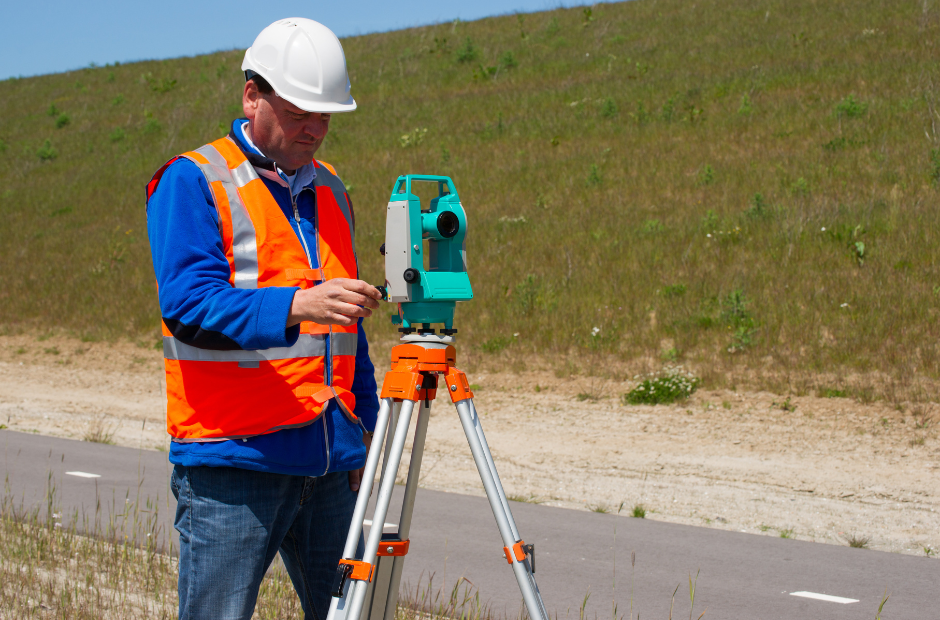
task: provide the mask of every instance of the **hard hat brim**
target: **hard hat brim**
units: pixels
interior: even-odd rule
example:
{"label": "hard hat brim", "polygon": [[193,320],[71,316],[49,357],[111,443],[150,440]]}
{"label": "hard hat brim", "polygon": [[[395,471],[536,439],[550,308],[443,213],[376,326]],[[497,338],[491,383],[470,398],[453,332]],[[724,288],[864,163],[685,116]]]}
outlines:
{"label": "hard hat brim", "polygon": [[329,103],[310,101],[306,101],[293,97],[287,97],[279,93],[275,88],[275,93],[282,99],[307,112],[330,114],[351,112],[357,109],[357,104],[353,97],[350,95],[347,101],[340,103]]}

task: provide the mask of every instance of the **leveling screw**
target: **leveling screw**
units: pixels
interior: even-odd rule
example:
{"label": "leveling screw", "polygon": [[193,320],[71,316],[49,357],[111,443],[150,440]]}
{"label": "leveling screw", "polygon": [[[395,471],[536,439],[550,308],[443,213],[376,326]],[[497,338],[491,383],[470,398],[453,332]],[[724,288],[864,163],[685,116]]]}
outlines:
{"label": "leveling screw", "polygon": [[457,386],[455,385],[451,385],[450,387],[451,391],[455,392],[457,390]]}
{"label": "leveling screw", "polygon": [[387,553],[391,554],[392,553],[394,552],[394,548],[390,546],[388,547],[387,548]]}

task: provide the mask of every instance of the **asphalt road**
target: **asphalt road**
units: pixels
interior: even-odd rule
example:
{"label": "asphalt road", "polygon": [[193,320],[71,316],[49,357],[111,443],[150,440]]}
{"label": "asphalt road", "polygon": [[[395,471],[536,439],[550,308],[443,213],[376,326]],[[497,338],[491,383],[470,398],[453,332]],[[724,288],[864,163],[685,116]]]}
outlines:
{"label": "asphalt road", "polygon": [[[673,618],[683,618],[689,613],[689,579],[698,573],[693,619],[705,610],[705,618],[736,620],[873,618],[886,589],[890,596],[883,613],[883,620],[939,618],[940,560],[681,525],[521,503],[512,503],[513,513],[524,541],[536,544],[536,576],[547,610],[560,620],[582,618],[603,619],[629,615],[631,609],[642,618],[668,618],[672,596],[677,586]],[[0,458],[7,487],[6,495],[24,509],[38,509],[44,515],[50,479],[54,483],[56,504],[62,514],[84,513],[89,528],[97,511],[99,524],[119,523],[128,506],[140,506],[170,532],[175,504],[167,484],[170,467],[164,453],[39,436],[6,430],[0,433]],[[405,565],[402,587],[413,593],[426,588],[429,575],[433,575],[433,590],[449,590],[460,576],[471,582],[496,616],[518,617],[522,601],[504,555],[487,499],[420,489],[416,502],[409,555]],[[397,522],[397,505],[393,505],[388,521]]]}

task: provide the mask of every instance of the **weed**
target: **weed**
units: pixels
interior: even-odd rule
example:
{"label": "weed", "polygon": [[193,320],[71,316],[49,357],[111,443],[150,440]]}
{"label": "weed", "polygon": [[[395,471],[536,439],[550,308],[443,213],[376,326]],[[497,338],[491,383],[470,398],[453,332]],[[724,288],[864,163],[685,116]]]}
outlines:
{"label": "weed", "polygon": [[676,111],[676,104],[677,96],[669,97],[660,109],[660,119],[665,122],[669,122],[675,119]]}
{"label": "weed", "polygon": [[603,180],[600,170],[597,164],[592,164],[590,170],[588,177],[587,182],[589,186],[596,186],[601,184]]}
{"label": "weed", "polygon": [[87,428],[83,436],[83,440],[89,442],[114,445],[114,437],[116,430],[116,424],[107,424],[105,415],[97,415],[90,420]]}
{"label": "weed", "polygon": [[498,353],[505,349],[512,341],[512,339],[508,337],[498,336],[487,340],[481,344],[481,348],[485,353],[494,354]]}
{"label": "weed", "polygon": [[649,219],[644,222],[642,228],[643,233],[647,235],[661,233],[664,229],[664,227],[660,220],[656,219]]}
{"label": "weed", "polygon": [[428,128],[416,128],[408,133],[402,135],[398,138],[399,146],[404,149],[416,147],[422,143],[428,131]]}
{"label": "weed", "polygon": [[636,504],[632,510],[632,517],[636,518],[645,519],[647,512],[647,510],[643,504]]}
{"label": "weed", "polygon": [[883,596],[882,600],[881,600],[877,611],[875,620],[882,620],[881,617],[882,612],[885,605],[890,596],[885,589],[885,593]]}
{"label": "weed", "polygon": [[590,23],[594,21],[593,12],[592,8],[588,7],[582,10],[582,27],[587,27]]}
{"label": "weed", "polygon": [[852,255],[859,267],[863,266],[866,258],[866,246],[864,242],[860,241],[855,241],[848,246]]}
{"label": "weed", "polygon": [[546,33],[550,36],[557,34],[560,30],[560,25],[557,19],[554,15],[546,28]]}
{"label": "weed", "polygon": [[123,140],[125,137],[125,133],[122,128],[118,127],[113,130],[109,135],[110,142],[117,142]]}
{"label": "weed", "polygon": [[67,114],[63,113],[56,117],[55,124],[55,128],[59,129],[63,128],[69,124],[71,120]]}
{"label": "weed", "polygon": [[730,353],[742,352],[751,346],[753,337],[756,332],[755,321],[748,308],[750,303],[744,292],[740,289],[734,289],[721,302],[721,312],[720,319],[732,332],[732,340],[730,346],[726,349]]}
{"label": "weed", "polygon": [[580,402],[589,401],[596,402],[600,397],[596,394],[585,392],[576,395],[576,400]]}
{"label": "weed", "polygon": [[456,60],[460,63],[467,63],[475,61],[479,56],[479,51],[469,36],[467,36],[460,48],[457,49],[456,54]]}
{"label": "weed", "polygon": [[751,100],[748,94],[744,94],[741,98],[740,106],[737,113],[742,116],[750,116],[753,111]]}
{"label": "weed", "polygon": [[47,347],[49,348],[44,348],[44,353],[51,355],[59,355],[60,353],[59,349],[56,347]]}
{"label": "weed", "polygon": [[824,398],[847,398],[849,393],[845,390],[842,390],[829,388],[825,388],[818,391],[817,396]]}
{"label": "weed", "polygon": [[855,534],[846,536],[846,541],[849,546],[853,548],[860,548],[867,549],[871,541],[871,537],[864,536]]}
{"label": "weed", "polygon": [[750,206],[745,212],[745,213],[749,218],[757,220],[766,218],[769,214],[768,206],[763,196],[760,192],[756,192],[751,199]]}
{"label": "weed", "polygon": [[41,147],[37,151],[37,155],[41,161],[52,161],[58,157],[58,151],[51,145],[51,141],[47,139]]}
{"label": "weed", "polygon": [[601,111],[601,115],[605,118],[611,118],[615,117],[618,113],[618,107],[615,101],[612,97],[607,97],[602,105]]}
{"label": "weed", "polygon": [[762,524],[758,526],[758,529],[762,532],[766,532],[774,528],[771,528],[773,527],[763,524]]}
{"label": "weed", "polygon": [[797,405],[791,402],[791,398],[789,395],[784,401],[779,403],[775,401],[771,405],[780,409],[787,412],[793,412],[797,409]]}
{"label": "weed", "polygon": [[701,381],[690,372],[686,371],[680,366],[668,366],[662,371],[648,376],[622,397],[623,403],[631,405],[642,404],[667,404],[687,399],[697,389]]}
{"label": "weed", "polygon": [[649,123],[652,119],[652,117],[642,102],[638,102],[636,112],[631,114],[631,116],[636,124],[641,127]]}
{"label": "weed", "polygon": [[929,545],[922,547],[925,557],[931,557],[935,555],[936,555],[936,550],[930,546]]}
{"label": "weed", "polygon": [[545,500],[541,499],[533,494],[525,495],[511,494],[506,496],[508,500],[523,503],[542,504]]}
{"label": "weed", "polygon": [[804,177],[799,177],[790,187],[790,193],[796,196],[806,196],[809,194],[810,190],[809,184]]}
{"label": "weed", "polygon": [[513,69],[518,66],[517,62],[512,51],[508,50],[501,55],[499,59],[499,66],[504,69]]}
{"label": "weed", "polygon": [[111,102],[113,106],[117,106],[123,103],[125,100],[124,96],[121,94],[119,94],[113,98]]}
{"label": "weed", "polygon": [[785,539],[789,539],[793,538],[794,534],[794,528],[789,528],[787,529],[778,530],[779,534],[779,537]]}
{"label": "weed", "polygon": [[162,130],[162,126],[160,122],[156,119],[151,116],[153,115],[148,115],[143,126],[142,131],[145,135],[150,135],[158,133]]}
{"label": "weed", "polygon": [[940,149],[931,149],[929,157],[930,161],[930,166],[931,172],[930,177],[931,181],[935,186],[940,185]]}
{"label": "weed", "polygon": [[715,178],[714,171],[710,164],[706,164],[699,172],[697,180],[699,185],[704,186],[710,185],[714,182]]}
{"label": "weed", "polygon": [[684,296],[687,290],[686,284],[681,284],[669,285],[665,286],[662,291],[663,296],[667,298],[672,298]]}
{"label": "weed", "polygon": [[605,504],[595,504],[593,505],[589,505],[589,509],[593,512],[598,513],[603,513],[605,514],[609,512],[609,507]]}
{"label": "weed", "polygon": [[837,117],[843,117],[851,119],[858,118],[864,115],[868,109],[868,104],[857,100],[853,93],[840,101],[835,108],[835,113]]}

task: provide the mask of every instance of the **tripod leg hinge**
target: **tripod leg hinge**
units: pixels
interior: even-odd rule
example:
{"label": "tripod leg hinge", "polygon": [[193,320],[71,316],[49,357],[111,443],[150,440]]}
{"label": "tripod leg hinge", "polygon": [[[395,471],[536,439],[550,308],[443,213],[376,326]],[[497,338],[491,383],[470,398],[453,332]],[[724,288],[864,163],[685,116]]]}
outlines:
{"label": "tripod leg hinge", "polygon": [[397,557],[407,555],[410,544],[410,540],[382,540],[379,546],[377,553],[378,556],[390,556]]}
{"label": "tripod leg hinge", "polygon": [[451,367],[448,371],[445,377],[448,392],[454,403],[474,397],[470,387],[468,380],[465,373],[457,368]]}
{"label": "tripod leg hinge", "polygon": [[402,400],[410,400],[415,401],[419,400],[419,393],[422,388],[424,380],[420,373],[407,372],[389,371],[385,376],[383,383],[382,390],[380,398],[392,398]]}

